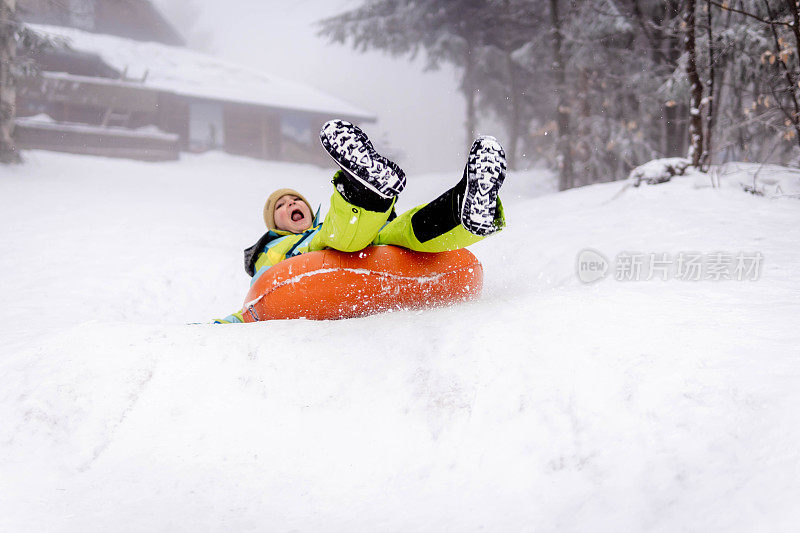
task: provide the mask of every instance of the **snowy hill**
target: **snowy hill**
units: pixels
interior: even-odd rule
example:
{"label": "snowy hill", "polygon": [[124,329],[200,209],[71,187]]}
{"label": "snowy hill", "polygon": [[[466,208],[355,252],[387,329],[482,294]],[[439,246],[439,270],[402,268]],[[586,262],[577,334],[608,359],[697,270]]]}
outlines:
{"label": "snowy hill", "polygon": [[[286,321],[233,326],[189,325],[237,310],[250,282],[242,268],[240,251],[260,237],[262,201],[272,189],[290,184],[327,206],[329,170],[207,154],[172,163],[151,164],[32,152],[26,166],[0,169],[0,267],[3,295],[0,322],[0,531],[793,531],[799,521],[800,477],[800,387],[800,206],[795,199],[749,196],[736,187],[711,188],[705,176],[688,175],[657,186],[632,188],[619,181],[551,195],[553,178],[542,172],[511,175],[504,190],[509,229],[471,248],[485,265],[484,297],[466,305],[420,312],[405,311],[337,322]],[[707,269],[716,255],[762,257],[756,279],[662,279],[625,280],[624,258],[702,254]],[[434,196],[461,177],[454,175],[411,176],[400,207],[407,208]],[[576,275],[577,255],[589,248],[610,262],[607,279],[584,285]]]}

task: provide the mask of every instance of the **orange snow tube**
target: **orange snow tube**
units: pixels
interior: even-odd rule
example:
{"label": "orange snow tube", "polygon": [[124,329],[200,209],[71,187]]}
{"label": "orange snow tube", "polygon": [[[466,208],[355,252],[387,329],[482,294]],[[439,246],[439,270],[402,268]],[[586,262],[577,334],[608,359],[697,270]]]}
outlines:
{"label": "orange snow tube", "polygon": [[341,319],[368,315],[395,309],[414,309],[432,307],[475,298],[480,295],[483,279],[482,266],[476,257],[466,249],[435,253],[416,252],[393,246],[371,246],[361,251],[350,253],[328,250],[307,253],[282,261],[265,272],[251,287],[246,297],[243,312],[245,322],[266,320],[303,318],[315,320]]}

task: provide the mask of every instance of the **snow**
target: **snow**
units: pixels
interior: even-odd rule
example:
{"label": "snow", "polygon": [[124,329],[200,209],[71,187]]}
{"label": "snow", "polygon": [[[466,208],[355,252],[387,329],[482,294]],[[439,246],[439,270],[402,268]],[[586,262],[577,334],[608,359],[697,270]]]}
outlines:
{"label": "snow", "polygon": [[633,181],[634,186],[638,187],[643,182],[650,185],[662,183],[668,181],[675,175],[683,175],[690,164],[689,159],[678,157],[655,159],[634,168],[629,174],[628,179]]}
{"label": "snow", "polygon": [[39,124],[46,123],[52,124],[57,122],[51,117],[45,113],[41,113],[26,117],[18,117],[14,120],[20,121],[19,120],[34,122]]}
{"label": "snow", "polygon": [[122,72],[130,79],[145,79],[144,83],[138,85],[182,95],[252,104],[374,120],[374,116],[370,113],[310,86],[287,80],[247,67],[233,64],[212,56],[181,47],[171,46],[153,42],[142,42],[109,35],[92,33],[72,28],[37,24],[27,24],[32,29],[53,39],[64,39],[74,50],[96,53],[109,65]]}
{"label": "snow", "polygon": [[691,168],[689,159],[676,157],[655,159],[633,169],[628,178],[636,188],[642,183],[656,185],[669,181],[676,176],[690,175],[695,188],[705,187],[728,188],[771,198],[800,198],[800,169],[771,164],[744,162],[730,162],[720,165],[712,165],[706,174]]}
{"label": "snow", "polygon": [[[480,301],[428,311],[405,311],[335,322],[290,321],[224,326],[201,323],[239,308],[249,286],[240,255],[262,233],[261,205],[271,190],[288,185],[327,205],[331,170],[239,158],[214,152],[158,164],[29,151],[26,166],[0,168],[0,289],[0,531],[682,531],[793,531],[800,518],[800,387],[800,248],[800,211],[796,199],[759,197],[688,175],[654,187],[631,188],[619,181],[553,194],[554,177],[542,171],[510,175],[503,196],[509,228],[471,248],[484,265],[485,287]],[[612,267],[606,279],[584,285],[576,275],[576,257],[589,248],[611,260],[621,253],[760,252],[765,261],[758,281],[617,281]],[[400,209],[433,197],[462,176],[456,169],[452,174],[411,176]]]}
{"label": "snow", "polygon": [[712,169],[711,173],[720,186],[725,186],[752,191],[757,194],[775,198],[800,198],[800,169],[768,164],[731,162]]}
{"label": "snow", "polygon": [[15,119],[15,125],[39,129],[43,129],[100,135],[109,134],[119,137],[138,138],[145,138],[176,142],[180,139],[179,135],[165,132],[156,126],[152,125],[145,126],[133,129],[109,126],[97,126],[81,123],[59,122],[54,121],[49,115],[43,113],[30,117],[20,117]]}

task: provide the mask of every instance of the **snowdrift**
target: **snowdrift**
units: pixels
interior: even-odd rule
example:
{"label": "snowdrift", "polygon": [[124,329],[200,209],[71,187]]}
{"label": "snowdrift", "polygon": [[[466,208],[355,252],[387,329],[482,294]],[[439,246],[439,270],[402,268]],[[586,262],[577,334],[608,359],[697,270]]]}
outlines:
{"label": "snowdrift", "polygon": [[[0,318],[0,531],[676,531],[792,531],[800,519],[798,388],[800,331],[800,210],[795,200],[757,197],[733,188],[712,189],[707,178],[678,177],[665,184],[634,189],[615,182],[552,195],[552,179],[545,173],[511,174],[503,191],[509,226],[502,233],[470,248],[484,265],[485,286],[481,300],[428,311],[405,311],[336,322],[278,321],[231,326],[189,325],[237,310],[249,280],[241,268],[241,250],[261,233],[260,208],[265,195],[289,181],[313,202],[328,201],[329,174],[324,170],[209,154],[171,163],[150,164],[33,152],[26,166],[0,169],[0,235],[3,302]],[[760,252],[764,259],[758,280],[617,280],[614,268],[606,279],[585,285],[575,276],[576,256],[587,247],[611,260],[623,253]],[[434,197],[461,176],[411,176],[400,209]]]}

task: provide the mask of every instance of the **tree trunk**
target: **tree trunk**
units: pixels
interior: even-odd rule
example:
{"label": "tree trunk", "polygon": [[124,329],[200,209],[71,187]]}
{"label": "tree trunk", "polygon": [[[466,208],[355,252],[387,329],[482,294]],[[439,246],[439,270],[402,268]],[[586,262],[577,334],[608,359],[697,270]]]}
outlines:
{"label": "tree trunk", "polygon": [[472,46],[468,40],[465,50],[465,65],[462,83],[466,100],[466,120],[465,124],[466,130],[466,138],[467,147],[471,146],[476,134],[476,111],[474,77],[474,60]]}
{"label": "tree trunk", "polygon": [[701,162],[703,169],[707,171],[711,163],[711,159],[713,155],[713,148],[712,144],[714,123],[715,97],[715,74],[712,17],[712,7],[711,0],[706,0],[706,13],[708,48],[708,66],[709,70],[708,85],[708,97],[706,111],[706,127],[705,131],[706,137]]}
{"label": "tree trunk", "polygon": [[[684,136],[683,127],[679,120],[680,113],[678,105],[673,104],[666,107],[665,112],[666,125],[665,126],[665,141],[663,151],[666,156],[671,157],[684,155],[682,147]],[[672,72],[676,68],[681,54],[679,32],[669,32],[666,45],[667,46],[666,57],[667,64]],[[665,25],[680,16],[679,6],[677,0],[668,0],[666,6]]]}
{"label": "tree trunk", "polygon": [[[791,27],[795,42],[795,62],[800,61],[800,56],[796,56],[800,53],[800,7],[795,1],[787,0],[786,2],[786,6],[792,17],[792,23]],[[796,69],[797,64],[793,65]]]}
{"label": "tree trunk", "polygon": [[510,52],[506,51],[506,60],[509,79],[509,88],[510,90],[508,126],[508,143],[505,150],[507,158],[508,168],[515,171],[517,167],[517,151],[518,141],[520,134],[520,106],[521,98],[517,84],[517,77],[513,59]]}
{"label": "tree trunk", "polygon": [[12,138],[15,117],[16,97],[14,83],[12,77],[11,67],[15,59],[16,45],[15,26],[15,8],[16,0],[0,0],[0,163],[12,163],[21,161]]}
{"label": "tree trunk", "polygon": [[703,86],[698,73],[696,58],[695,22],[696,0],[686,0],[684,19],[686,34],[684,40],[685,48],[688,58],[686,66],[686,70],[690,85],[691,94],[689,111],[690,115],[689,140],[689,157],[693,166],[699,167],[704,145],[703,138],[703,123],[700,109],[703,95]]}
{"label": "tree trunk", "polygon": [[578,169],[574,179],[573,186],[580,186],[595,183],[598,179],[598,166],[593,164],[596,148],[591,141],[590,137],[589,120],[591,109],[589,98],[589,74],[586,68],[580,68],[577,72],[577,93],[575,97],[578,121],[574,135],[572,155],[574,166]]}
{"label": "tree trunk", "polygon": [[572,187],[574,183],[570,130],[570,111],[566,95],[566,76],[562,50],[563,40],[560,21],[558,0],[550,0],[550,9],[552,29],[553,58],[552,69],[554,75],[555,89],[557,96],[557,109],[556,120],[558,131],[557,145],[559,176],[559,190],[563,191]]}
{"label": "tree trunk", "polygon": [[[768,1],[764,0],[764,4],[769,17],[769,23],[774,43],[774,53],[778,58],[775,64],[783,70],[787,86],[786,92],[790,97],[792,104],[792,110],[788,109],[779,99],[777,103],[780,107],[793,127],[795,134],[795,141],[800,145],[800,101],[798,100],[797,85],[794,66],[790,66],[782,57],[781,52],[781,41],[776,26],[776,16],[773,12]],[[792,6],[793,2],[786,2],[793,15],[793,24],[796,24],[799,19],[796,5]],[[793,32],[797,37],[799,29],[795,27]]]}
{"label": "tree trunk", "polygon": [[[520,111],[522,99],[518,85],[517,67],[512,56],[513,46],[511,39],[505,38],[501,39],[507,74],[507,88],[509,96],[507,103],[505,120],[508,136],[505,152],[509,170],[517,170],[517,150],[520,134],[522,117]],[[512,23],[514,17],[511,9],[510,0],[502,0],[502,23],[498,29],[509,37],[514,36],[514,29]]]}

